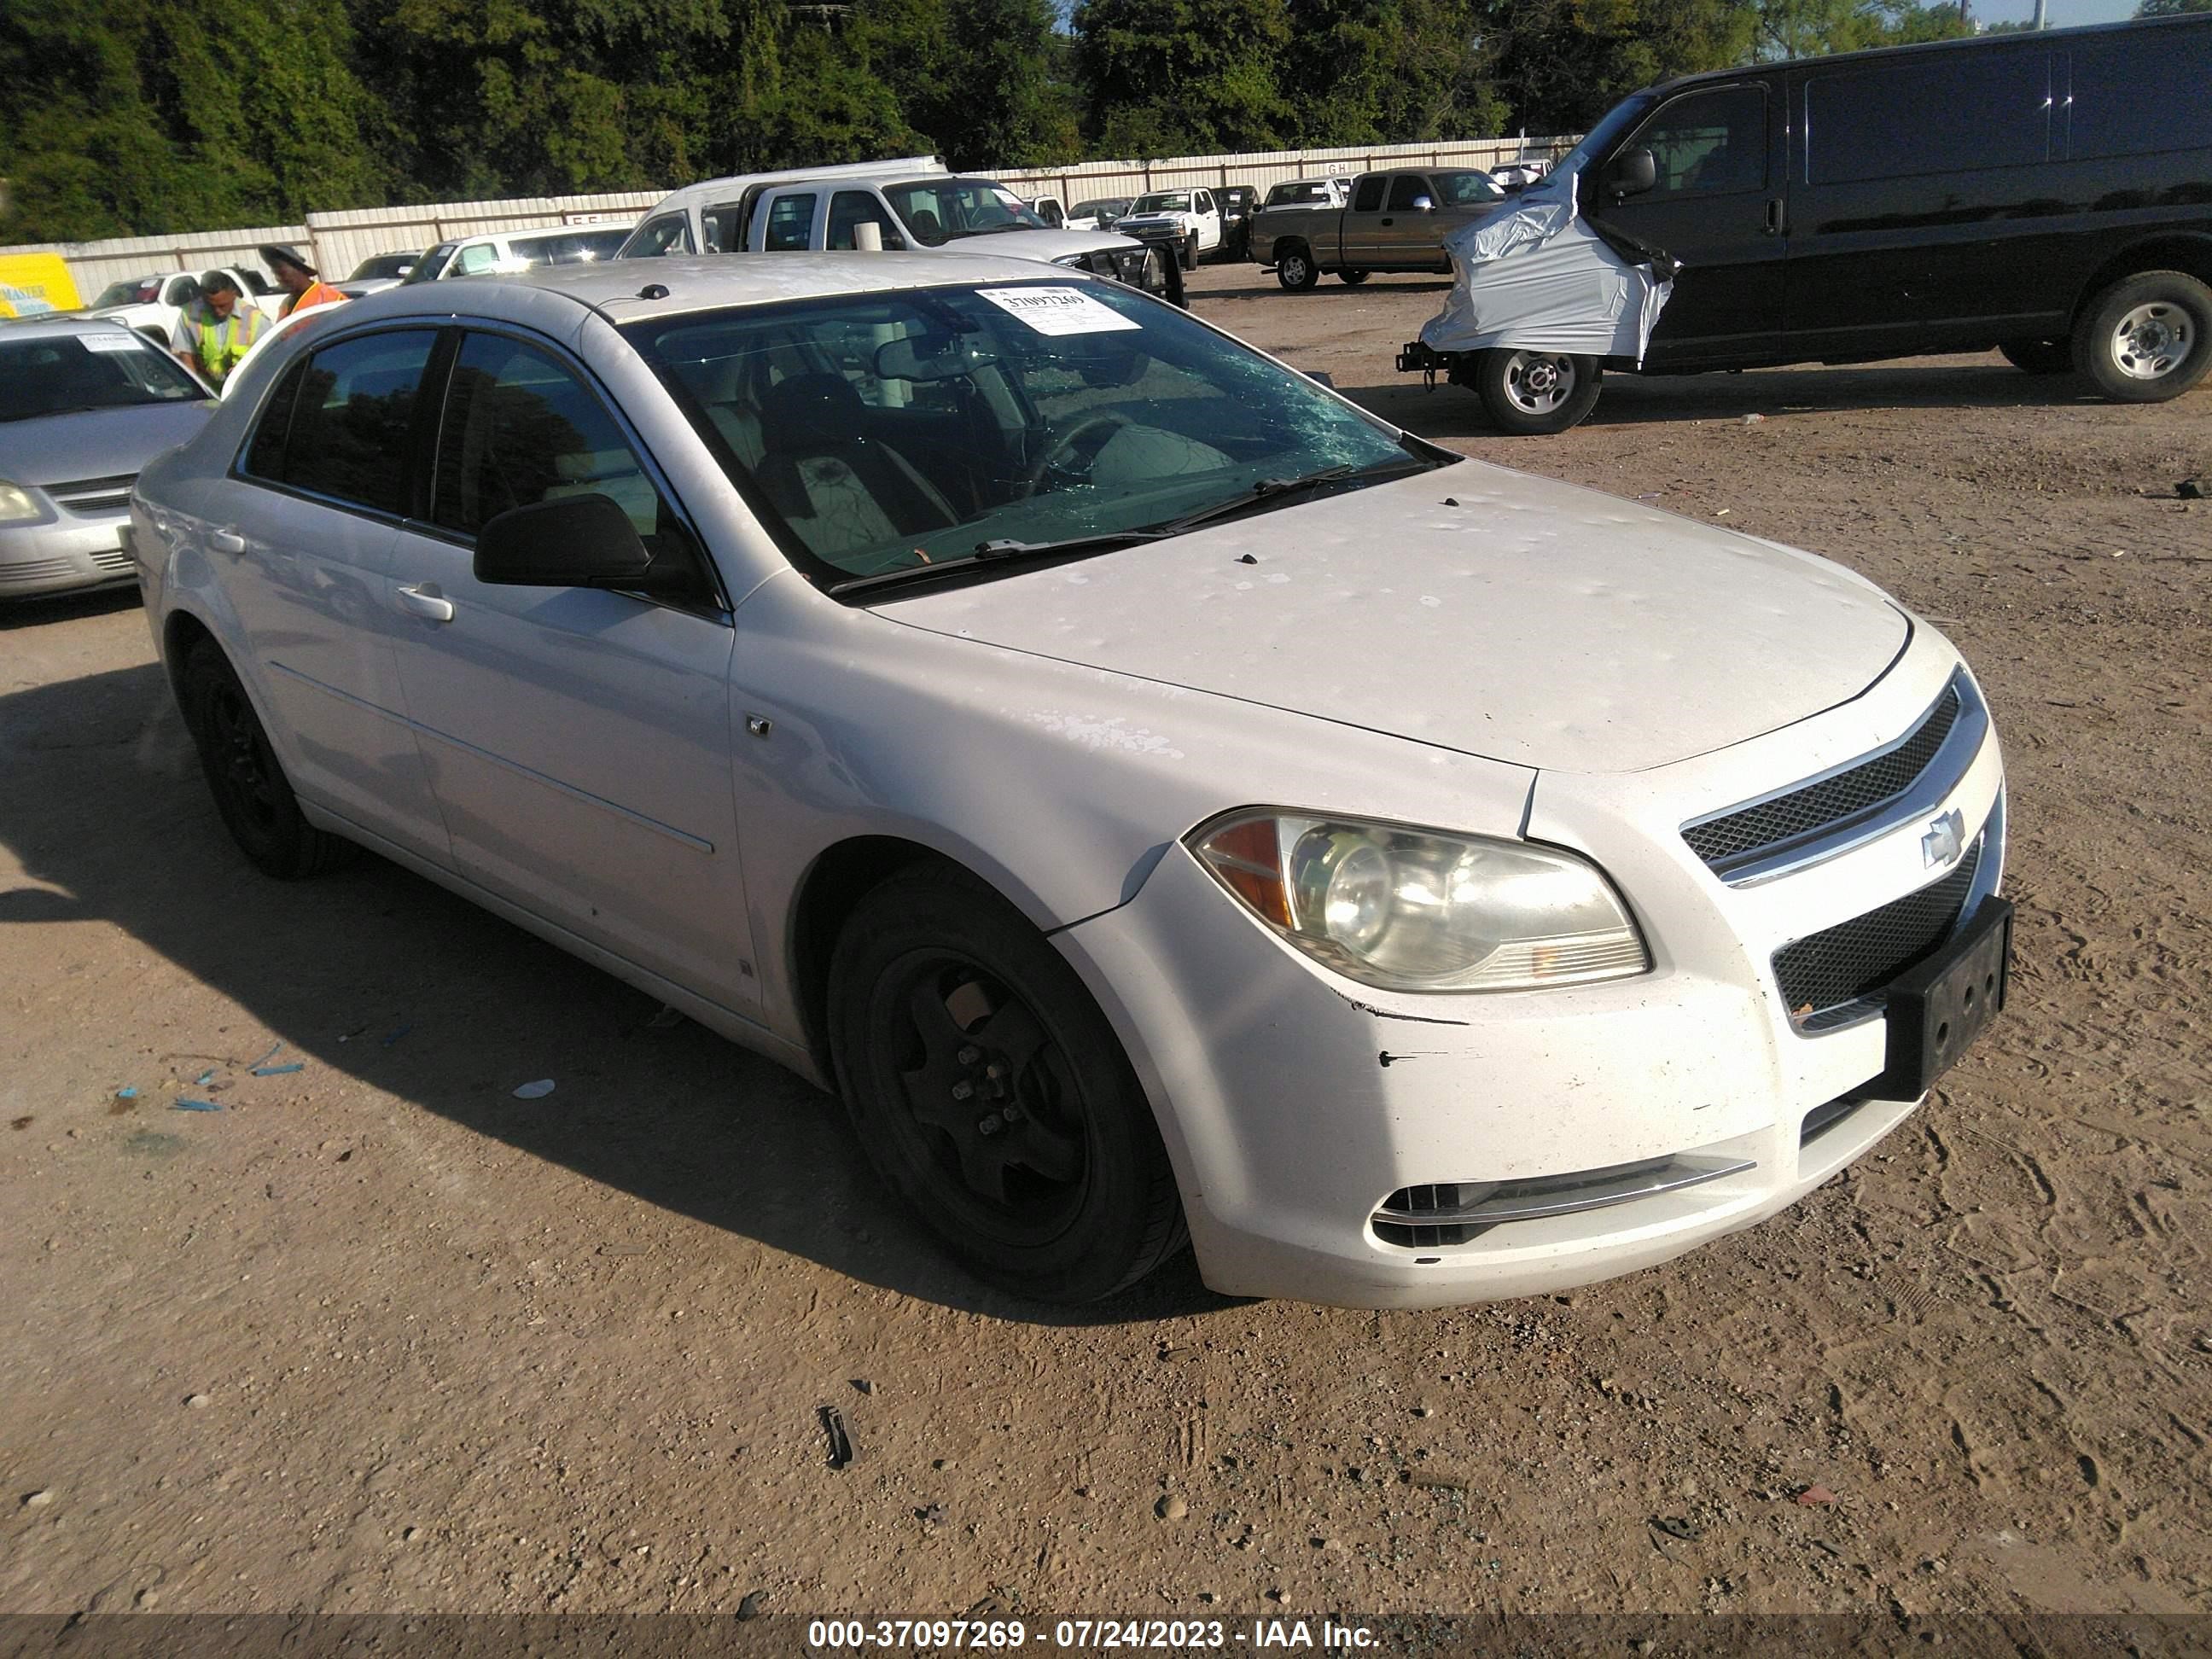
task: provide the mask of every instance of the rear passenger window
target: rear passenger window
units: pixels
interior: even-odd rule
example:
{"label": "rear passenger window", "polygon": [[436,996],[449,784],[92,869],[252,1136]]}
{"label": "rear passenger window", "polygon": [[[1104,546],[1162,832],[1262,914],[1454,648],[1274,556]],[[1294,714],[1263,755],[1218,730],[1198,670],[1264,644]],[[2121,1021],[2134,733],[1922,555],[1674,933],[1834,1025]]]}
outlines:
{"label": "rear passenger window", "polygon": [[2079,160],[2212,147],[2212,95],[2208,95],[2208,81],[2212,81],[2212,35],[2175,30],[2170,50],[2156,51],[2154,38],[2083,39],[2071,46],[2070,155]]}
{"label": "rear passenger window", "polygon": [[764,235],[764,247],[769,251],[804,251],[808,247],[817,197],[811,193],[780,196],[772,203]]}
{"label": "rear passenger window", "polygon": [[413,408],[436,336],[431,331],[404,331],[356,337],[325,347],[287,375],[264,411],[246,457],[245,470],[251,476],[384,513],[397,514],[408,510],[405,465]]}
{"label": "rear passenger window", "polygon": [[1382,175],[1373,175],[1361,179],[1357,186],[1352,204],[1352,210],[1362,213],[1381,211],[1387,179]]}
{"label": "rear passenger window", "polygon": [[1764,189],[1768,170],[1766,98],[1759,86],[1741,86],[1695,94],[1670,101],[1652,116],[1624,148],[1650,149],[1656,163],[1656,183],[1653,190],[1630,200],[1646,201],[1659,198],[1724,194]]}
{"label": "rear passenger window", "polygon": [[744,240],[743,231],[744,208],[742,204],[727,204],[702,209],[701,217],[706,252],[720,253],[744,251]]}
{"label": "rear passenger window", "polygon": [[2040,163],[2046,160],[2051,116],[2048,52],[2008,51],[1871,70],[1814,73],[1806,82],[1806,167],[1808,184],[1836,184]]}
{"label": "rear passenger window", "polygon": [[441,431],[432,520],[445,528],[472,536],[491,518],[508,509],[566,496],[601,493],[622,506],[647,544],[672,523],[630,442],[596,396],[563,364],[533,347],[495,335],[472,333],[466,337],[456,361]]}

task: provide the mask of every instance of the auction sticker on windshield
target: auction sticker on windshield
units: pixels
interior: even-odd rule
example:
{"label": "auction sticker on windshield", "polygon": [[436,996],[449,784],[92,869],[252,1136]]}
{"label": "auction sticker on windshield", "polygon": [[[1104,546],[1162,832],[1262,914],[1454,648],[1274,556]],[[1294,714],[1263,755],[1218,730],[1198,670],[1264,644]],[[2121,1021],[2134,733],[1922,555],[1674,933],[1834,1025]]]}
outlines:
{"label": "auction sticker on windshield", "polygon": [[1106,331],[1140,330],[1140,323],[1120,314],[1076,288],[1054,286],[993,290],[978,289],[976,295],[1017,318],[1036,331],[1050,336],[1067,336]]}
{"label": "auction sticker on windshield", "polygon": [[112,334],[85,334],[78,337],[82,348],[88,352],[100,353],[129,352],[144,349],[144,343],[135,334],[118,329]]}

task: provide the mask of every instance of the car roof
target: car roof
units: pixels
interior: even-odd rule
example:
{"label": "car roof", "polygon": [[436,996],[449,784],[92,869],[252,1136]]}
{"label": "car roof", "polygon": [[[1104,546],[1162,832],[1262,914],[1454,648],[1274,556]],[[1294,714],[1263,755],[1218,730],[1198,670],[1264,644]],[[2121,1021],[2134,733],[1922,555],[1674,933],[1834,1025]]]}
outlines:
{"label": "car roof", "polygon": [[[905,252],[841,252],[735,254],[621,259],[537,269],[522,274],[473,276],[446,282],[409,284],[353,301],[357,315],[391,318],[420,315],[451,316],[459,309],[497,313],[494,293],[558,294],[595,311],[618,305],[622,320],[799,299],[1018,281],[1090,282],[1084,271],[1012,257]],[[483,296],[464,304],[463,294]]]}
{"label": "car roof", "polygon": [[1814,69],[1824,72],[1839,66],[1850,67],[1875,60],[1886,64],[1910,61],[1932,55],[1995,49],[2038,41],[2061,46],[2082,39],[2110,35],[2120,32],[2178,27],[2207,27],[2207,18],[2200,13],[2155,18],[2136,18],[2106,24],[2072,26],[2052,32],[2019,31],[1866,49],[1854,52],[1706,71],[1657,83],[1644,89],[1644,93],[1672,94],[1697,85],[1738,81],[1753,74],[1778,69]]}
{"label": "car roof", "polygon": [[10,342],[44,337],[61,337],[122,331],[140,337],[118,319],[33,315],[10,322],[0,337]]}

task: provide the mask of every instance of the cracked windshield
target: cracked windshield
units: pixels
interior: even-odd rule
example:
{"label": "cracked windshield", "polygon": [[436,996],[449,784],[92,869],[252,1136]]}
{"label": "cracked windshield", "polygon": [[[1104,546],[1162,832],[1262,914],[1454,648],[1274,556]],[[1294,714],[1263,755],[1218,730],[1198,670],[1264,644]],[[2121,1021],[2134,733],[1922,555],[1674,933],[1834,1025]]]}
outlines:
{"label": "cracked windshield", "polygon": [[695,416],[801,566],[830,580],[933,568],[953,561],[1075,550],[1074,544],[1175,532],[1182,520],[1343,489],[1439,465],[1437,459],[1317,386],[1169,307],[1113,286],[1012,283],[805,302],[633,325],[633,337],[690,395]]}

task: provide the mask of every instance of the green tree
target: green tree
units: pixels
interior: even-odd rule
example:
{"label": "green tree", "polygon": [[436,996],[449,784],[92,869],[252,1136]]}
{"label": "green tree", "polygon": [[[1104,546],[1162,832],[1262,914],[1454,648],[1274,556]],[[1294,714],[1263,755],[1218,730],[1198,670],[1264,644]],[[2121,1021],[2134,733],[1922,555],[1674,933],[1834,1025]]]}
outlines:
{"label": "green tree", "polygon": [[1753,0],[1486,0],[1483,44],[1491,77],[1509,109],[1511,122],[1533,132],[1554,133],[1583,130],[1627,93],[1674,76],[1748,61],[1756,44],[1759,20]]}
{"label": "green tree", "polygon": [[1284,85],[1297,141],[1319,147],[1395,143],[1445,137],[1476,136],[1498,131],[1505,113],[1489,85],[1477,47],[1480,28],[1474,0],[1308,0],[1292,12],[1292,32],[1285,58]]}
{"label": "green tree", "polygon": [[1283,62],[1291,33],[1286,0],[1081,0],[1072,18],[1092,149],[1101,154],[1127,157],[1274,149],[1285,142],[1294,119],[1281,86]]}
{"label": "green tree", "polygon": [[245,14],[209,0],[175,0],[158,12],[131,0],[13,0],[0,14],[0,151],[8,157],[10,207],[0,224],[0,240],[62,240],[295,222],[311,208],[380,202],[388,175],[362,137],[369,103],[349,64],[353,46],[344,15],[299,0],[272,0]]}
{"label": "green tree", "polygon": [[2135,15],[2138,18],[2153,18],[2212,12],[2212,0],[2142,0]]}
{"label": "green tree", "polygon": [[1967,36],[1973,32],[1958,3],[1922,4],[1917,0],[1759,0],[1759,45],[1762,57],[1792,58]]}
{"label": "green tree", "polygon": [[1047,0],[860,0],[845,38],[893,91],[904,120],[957,168],[1040,165],[1069,159],[1079,151],[1075,90],[1061,76],[1053,9]]}

